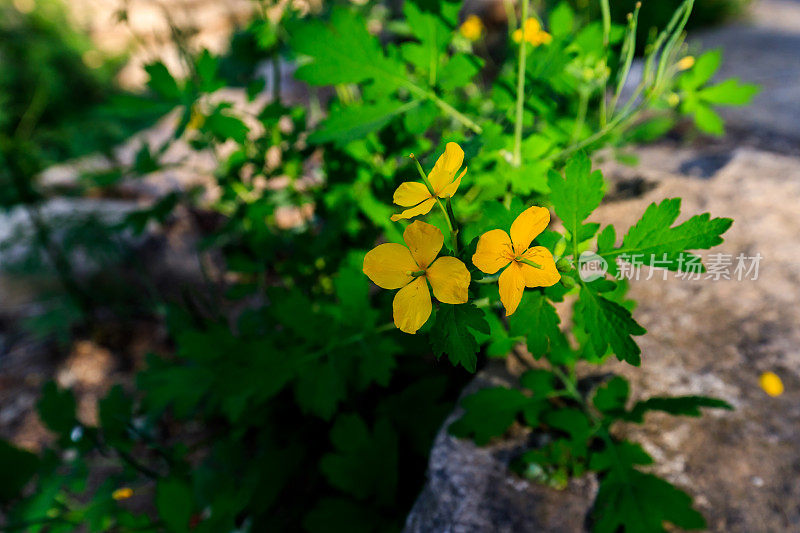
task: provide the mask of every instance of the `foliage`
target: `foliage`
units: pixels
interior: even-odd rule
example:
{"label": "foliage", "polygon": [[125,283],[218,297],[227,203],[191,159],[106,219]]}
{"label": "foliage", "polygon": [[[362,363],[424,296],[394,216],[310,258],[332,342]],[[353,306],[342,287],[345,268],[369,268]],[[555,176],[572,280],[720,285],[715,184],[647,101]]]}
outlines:
{"label": "foliage", "polygon": [[[638,468],[652,461],[638,445],[614,437],[612,425],[641,422],[650,410],[697,417],[701,407],[728,408],[724,402],[704,397],[652,398],[629,405],[628,383],[618,376],[595,388],[575,375],[578,362],[600,364],[612,355],[635,366],[643,357],[634,337],[644,334],[625,298],[626,286],[610,276],[585,282],[576,262],[589,247],[612,263],[654,264],[634,253],[667,255],[669,269],[679,269],[692,251],[716,246],[732,221],[700,214],[678,225],[679,198],[651,205],[617,245],[616,228],[586,221],[602,201],[606,184],[588,156],[603,147],[613,154],[635,139],[653,138],[687,114],[708,131],[711,106],[744,103],[754,91],[729,82],[708,86],[715,57],[697,59],[695,70],[679,71],[683,32],[693,2],[686,0],[647,48],[641,81],[626,100],[622,95],[636,50],[637,10],[625,26],[579,18],[565,2],[553,9],[543,24],[552,39],[533,46],[507,38],[506,61],[487,70],[479,49],[458,32],[459,2],[408,1],[396,16],[376,3],[326,2],[326,11],[307,18],[289,9],[277,23],[260,17],[237,35],[233,53],[223,59],[203,50],[187,56],[189,75],[178,79],[160,62],[148,66],[150,96],[160,106],[177,109],[178,124],[162,146],[142,147],[132,168],[118,169],[118,176],[141,176],[166,166],[164,154],[178,141],[219,161],[210,201],[191,191],[177,191],[132,214],[112,231],[127,236],[165,225],[182,212],[212,215],[197,255],[218,257],[222,267],[207,273],[204,287],[181,287],[180,296],[147,294],[129,305],[167,325],[169,348],[150,354],[133,391],[117,386],[100,402],[98,426],[79,420],[73,393],[48,384],[39,403],[40,417],[57,439],[38,461],[10,447],[0,448],[0,464],[13,463],[16,469],[1,494],[8,501],[6,530],[99,531],[397,531],[421,484],[428,448],[469,375],[485,364],[486,356],[505,357],[521,341],[541,365],[521,375],[518,387],[487,388],[463,399],[464,414],[450,429],[483,445],[518,422],[549,436],[544,447],[527,450],[515,463],[520,474],[556,486],[591,470],[601,481],[592,516],[596,531],[659,531],[666,521],[683,528],[703,527],[684,492]],[[388,201],[397,183],[415,179],[417,160],[408,154],[422,154],[419,169],[434,206],[425,219],[450,239],[440,255],[464,266],[469,287],[439,300],[417,335],[403,334],[389,320],[391,293],[374,291],[362,271],[366,252],[378,242],[403,243],[403,225],[392,221]],[[530,252],[534,266],[514,259],[498,278],[473,264],[486,232],[500,229]],[[260,98],[265,84],[253,72],[263,58],[278,72],[283,61],[296,61],[295,79],[309,86],[310,105],[290,104],[273,83],[273,99]],[[448,196],[432,188],[425,171],[448,142],[462,144],[469,169]],[[497,289],[509,268],[549,266],[551,281],[520,287],[517,311],[507,318]],[[66,298],[88,323],[103,301],[68,269],[61,272]],[[100,486],[86,485],[89,470],[98,454],[116,467]],[[235,105],[220,88],[245,85],[246,105]],[[563,222],[562,231],[546,230],[550,207]],[[571,304],[572,322],[561,319],[554,303]],[[24,202],[37,207],[41,196],[31,187]],[[130,496],[154,511],[151,515],[126,502]],[[148,287],[147,271],[133,286]],[[30,478],[31,489],[15,496]]]}

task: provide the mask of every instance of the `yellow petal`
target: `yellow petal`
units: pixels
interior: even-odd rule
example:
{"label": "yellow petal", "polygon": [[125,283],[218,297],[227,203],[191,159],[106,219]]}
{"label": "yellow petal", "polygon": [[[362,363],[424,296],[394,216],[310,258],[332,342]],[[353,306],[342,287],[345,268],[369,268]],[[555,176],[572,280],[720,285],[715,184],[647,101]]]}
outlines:
{"label": "yellow petal", "polygon": [[512,38],[516,43],[520,43],[522,39],[522,30],[520,29],[516,29],[512,34]]}
{"label": "yellow petal", "polygon": [[539,33],[539,42],[543,44],[548,44],[553,41],[552,40],[552,35],[546,32],[543,31]]}
{"label": "yellow petal", "polygon": [[405,210],[398,214],[391,215],[391,221],[397,221],[403,219],[409,219],[419,215],[427,214],[431,209],[435,203],[436,200],[432,197],[416,206]]}
{"label": "yellow petal", "polygon": [[468,289],[470,282],[470,275],[464,263],[455,257],[444,256],[437,259],[426,271],[426,276],[431,286],[434,296],[441,302],[449,304],[457,304],[466,303],[468,299]]}
{"label": "yellow petal", "polygon": [[456,192],[461,182],[462,177],[466,174],[467,168],[464,168],[460,175],[453,182],[442,189],[438,195],[441,198],[445,198],[452,197]]}
{"label": "yellow petal", "polygon": [[419,221],[415,221],[406,228],[403,235],[404,240],[413,258],[420,269],[426,269],[434,260],[442,247],[444,239],[441,231],[435,226]]}
{"label": "yellow petal", "polygon": [[483,31],[483,21],[476,15],[472,14],[464,21],[460,27],[460,33],[468,39],[473,41],[479,38]]}
{"label": "yellow petal", "polygon": [[364,273],[377,285],[385,289],[395,289],[403,287],[413,280],[411,273],[420,270],[408,249],[398,243],[386,243],[378,246],[367,253],[364,259],[363,268]]}
{"label": "yellow petal", "polygon": [[396,190],[393,196],[393,202],[397,205],[405,207],[415,206],[432,197],[426,186],[422,183],[416,182],[403,182]]}
{"label": "yellow petal", "polygon": [[511,240],[506,232],[500,229],[496,229],[484,233],[480,238],[477,245],[476,251],[472,258],[472,262],[478,269],[487,274],[493,274],[509,263],[514,257]]}
{"label": "yellow petal", "polygon": [[463,163],[464,153],[460,146],[453,142],[448,142],[446,146],[445,151],[439,158],[436,163],[428,178],[433,189],[437,194],[453,181],[456,173]]}
{"label": "yellow petal", "polygon": [[430,294],[426,281],[424,276],[420,276],[397,292],[393,302],[393,310],[394,322],[397,328],[406,333],[413,334],[424,325],[431,313],[432,308]]}
{"label": "yellow petal", "polygon": [[524,26],[526,37],[529,37],[537,33],[541,30],[541,25],[537,18],[528,18],[525,22]]}
{"label": "yellow petal", "polygon": [[784,386],[779,376],[772,372],[765,372],[760,376],[759,383],[762,388],[769,396],[776,397],[784,393]]}
{"label": "yellow petal", "polygon": [[529,260],[537,264],[542,267],[541,269],[522,263],[520,265],[525,281],[526,287],[545,287],[552,286],[560,280],[561,276],[556,267],[553,256],[550,251],[543,247],[539,246],[529,249],[520,257]]}
{"label": "yellow petal", "polygon": [[525,285],[525,280],[522,271],[517,262],[512,261],[506,269],[501,274],[498,280],[500,299],[506,310],[506,316],[512,315],[516,310],[521,300]]}
{"label": "yellow petal", "polygon": [[515,253],[519,254],[525,251],[530,245],[534,238],[540,234],[547,226],[550,220],[550,213],[546,208],[534,206],[527,209],[516,218],[511,227],[510,234],[514,247]]}

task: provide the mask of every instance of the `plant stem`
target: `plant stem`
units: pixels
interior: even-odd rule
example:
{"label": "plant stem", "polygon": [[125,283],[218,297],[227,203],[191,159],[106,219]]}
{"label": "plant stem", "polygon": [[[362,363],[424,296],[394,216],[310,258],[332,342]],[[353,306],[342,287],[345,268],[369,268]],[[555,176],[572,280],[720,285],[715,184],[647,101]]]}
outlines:
{"label": "plant stem", "polygon": [[[603,46],[606,53],[606,57],[608,57],[610,38],[610,32],[611,26],[609,0],[600,0],[601,11],[602,15],[603,33]],[[607,105],[606,90],[607,80],[604,80],[601,92],[600,121],[601,127],[605,125],[607,120]]]}
{"label": "plant stem", "polygon": [[[579,98],[578,111],[570,140],[571,143],[576,142],[579,137],[584,125],[588,107],[589,91],[585,88],[581,88],[579,91]],[[602,98],[605,102],[605,95],[603,91]]]}
{"label": "plant stem", "polygon": [[454,108],[449,104],[443,100],[431,90],[424,89],[404,78],[401,82],[409,91],[418,97],[431,100],[443,111],[448,115],[464,125],[477,134],[481,134],[483,130],[480,126]]}
{"label": "plant stem", "polygon": [[526,44],[527,44],[524,25],[528,15],[529,0],[523,0],[521,17],[519,26],[522,33],[519,52],[516,97],[516,110],[514,136],[513,167],[519,167],[521,164],[521,150],[523,119],[523,102],[525,81],[526,59]]}
{"label": "plant stem", "polygon": [[449,197],[447,199],[447,209],[444,205],[434,189],[417,158],[414,154],[410,154],[410,156],[414,161],[418,171],[432,198],[434,198],[441,210],[447,223],[451,236],[451,241],[454,253],[458,253],[458,248],[457,235],[458,231],[456,227],[455,219]]}

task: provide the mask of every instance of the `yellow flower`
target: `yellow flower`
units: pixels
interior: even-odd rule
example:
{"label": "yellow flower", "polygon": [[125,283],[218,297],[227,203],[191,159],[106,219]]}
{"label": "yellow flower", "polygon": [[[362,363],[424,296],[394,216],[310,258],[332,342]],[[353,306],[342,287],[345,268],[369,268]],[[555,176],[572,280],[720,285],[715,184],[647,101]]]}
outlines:
{"label": "yellow flower", "polygon": [[461,25],[459,29],[461,35],[471,41],[475,41],[479,39],[483,33],[484,27],[482,20],[476,14],[470,14]]}
{"label": "yellow flower", "polygon": [[429,224],[416,220],[405,229],[403,237],[407,247],[400,244],[390,243],[381,244],[366,254],[363,265],[363,271],[375,284],[384,289],[400,289],[395,296],[393,303],[393,316],[396,327],[407,333],[413,334],[424,325],[431,313],[432,308],[430,292],[428,288],[429,283],[437,300],[449,304],[461,304],[467,302],[470,275],[464,263],[455,257],[445,256],[436,259],[443,244],[443,235],[439,229]]}
{"label": "yellow flower", "polygon": [[[549,44],[552,40],[552,36],[548,33],[542,30],[541,25],[536,18],[528,18],[524,24],[524,32],[526,41],[535,47],[544,44]],[[516,29],[512,34],[513,40],[517,43],[521,43],[523,33],[522,29]]]}
{"label": "yellow flower", "polygon": [[544,287],[553,285],[559,281],[561,276],[557,269],[552,254],[542,246],[530,247],[531,242],[549,225],[550,213],[546,208],[533,206],[529,208],[517,217],[511,226],[510,235],[499,229],[488,231],[480,237],[476,251],[472,258],[473,264],[484,273],[493,274],[506,267],[498,279],[500,297],[508,316],[514,313],[520,303],[525,287]]}
{"label": "yellow flower", "polygon": [[693,67],[695,63],[695,58],[692,56],[685,56],[677,62],[677,67],[679,71],[687,70]]}
{"label": "yellow flower", "polygon": [[133,496],[133,490],[128,487],[123,487],[116,490],[112,493],[112,498],[118,501],[128,499]]}
{"label": "yellow flower", "polygon": [[455,178],[456,173],[463,163],[464,153],[458,144],[449,141],[446,146],[445,152],[438,159],[433,169],[428,176],[428,184],[416,182],[404,182],[398,187],[393,196],[393,202],[400,206],[409,208],[398,214],[392,215],[391,220],[409,219],[419,215],[427,214],[439,198],[443,199],[451,197],[455,194],[467,169],[465,168],[457,178]]}
{"label": "yellow flower", "polygon": [[759,381],[761,387],[769,396],[776,397],[784,393],[784,386],[779,376],[772,372],[765,372],[761,374]]}

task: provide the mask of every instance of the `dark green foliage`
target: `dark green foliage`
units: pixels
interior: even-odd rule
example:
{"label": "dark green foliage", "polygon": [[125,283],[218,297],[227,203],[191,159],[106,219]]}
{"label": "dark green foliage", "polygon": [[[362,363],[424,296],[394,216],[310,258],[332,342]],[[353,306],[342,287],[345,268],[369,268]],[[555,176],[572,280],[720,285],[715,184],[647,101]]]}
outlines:
{"label": "dark green foliage", "polygon": [[431,330],[431,345],[437,357],[447,354],[452,364],[462,366],[470,372],[475,372],[479,347],[472,332],[490,333],[489,326],[480,310],[471,304],[454,305],[446,304],[441,304],[436,316],[436,320]]}
{"label": "dark green foliage", "polygon": [[486,444],[491,438],[502,435],[510,426],[527,405],[533,402],[520,391],[513,389],[498,387],[494,388],[483,389],[465,398],[461,404],[466,413],[450,426],[450,432],[457,436],[464,437],[472,437],[475,442],[480,445]]}
{"label": "dark green foliage", "polygon": [[594,525],[593,530],[599,533],[614,533],[622,529],[627,533],[646,533],[667,531],[663,524],[669,523],[686,530],[703,529],[707,525],[701,514],[692,507],[692,501],[689,495],[657,476],[630,468],[626,469],[619,468],[608,473],[601,482],[593,510]]}
{"label": "dark green foliage", "polygon": [[0,503],[4,503],[17,496],[22,489],[30,480],[36,472],[39,462],[37,456],[33,453],[16,448],[4,441],[0,439],[0,471],[3,472],[3,478],[0,484]]}

